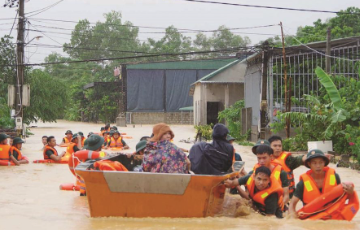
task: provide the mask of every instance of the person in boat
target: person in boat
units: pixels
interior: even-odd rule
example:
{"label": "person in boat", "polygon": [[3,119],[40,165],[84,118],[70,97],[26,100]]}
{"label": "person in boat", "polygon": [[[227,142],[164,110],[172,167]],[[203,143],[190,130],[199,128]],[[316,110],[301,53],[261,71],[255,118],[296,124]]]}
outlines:
{"label": "person in boat", "polygon": [[111,130],[117,130],[119,129],[115,126],[114,126],[109,129]]}
{"label": "person in boat", "polygon": [[73,134],[71,130],[67,130],[65,134],[66,135],[62,140],[61,144],[59,145],[66,144],[67,144],[71,142]]}
{"label": "person in boat", "polygon": [[121,136],[119,131],[115,130],[113,132],[112,138],[111,136],[110,141],[108,141],[107,147],[114,148],[114,147],[117,148],[129,149],[129,147],[126,142],[125,142]]}
{"label": "person in boat", "polygon": [[148,136],[144,136],[140,138],[140,141],[147,141],[152,137]]}
{"label": "person in boat", "polygon": [[43,152],[44,160],[49,160],[49,159],[53,160],[57,162],[61,161],[62,156],[66,153],[64,151],[62,154],[58,154],[57,150],[55,148],[56,144],[56,140],[54,136],[49,136],[47,139],[47,144],[44,149]]}
{"label": "person in boat", "polygon": [[[144,151],[146,147],[148,141],[144,140],[139,142],[136,145],[136,152],[135,152],[132,154],[128,155],[129,159],[132,155],[134,156],[134,160],[142,161],[144,157]],[[138,165],[136,165],[133,169],[133,171],[138,172],[142,172],[142,165],[140,164]]]}
{"label": "person in boat", "polygon": [[186,155],[183,151],[170,141],[170,140],[174,138],[174,133],[168,125],[164,123],[159,123],[153,127],[153,132],[154,136],[149,140],[144,151],[144,158],[142,164],[142,168],[144,172],[163,173],[188,173],[189,171],[190,162]]}
{"label": "person in boat", "polygon": [[225,125],[218,123],[213,127],[213,131],[212,135],[213,141],[212,143],[201,142],[197,143],[191,147],[189,156],[191,163],[191,170],[196,174],[218,175],[223,174],[230,170],[233,162],[234,151],[234,147],[226,140],[229,131]]}
{"label": "person in boat", "polygon": [[10,152],[10,158],[12,162],[14,162],[15,165],[26,164],[30,163],[29,162],[28,160],[23,158],[21,151],[20,151],[22,147],[22,143],[24,143],[24,141],[19,137],[15,137],[13,140],[12,147],[11,145]]}
{"label": "person in boat", "polygon": [[[291,200],[289,208],[289,212],[290,216],[294,217],[298,217],[296,210],[296,206],[300,199],[303,203],[303,206],[305,206],[313,200],[321,195],[330,191],[338,185],[341,184],[341,180],[339,175],[335,171],[335,170],[326,166],[329,164],[329,160],[321,150],[317,149],[313,149],[308,152],[306,156],[305,165],[307,168],[311,168],[305,173],[300,176],[300,181],[297,183],[293,198]],[[342,183],[343,187],[344,192],[350,195],[354,193],[354,185],[350,183]]]}
{"label": "person in boat", "polygon": [[104,131],[108,131],[109,133],[110,129],[110,124],[109,123],[105,125],[104,130]]}
{"label": "person in boat", "polygon": [[0,160],[10,160],[10,154],[11,156],[10,150],[11,146],[9,145],[8,144],[8,138],[11,137],[5,134],[6,133],[1,133],[0,136]]}
{"label": "person in boat", "polygon": [[[255,171],[246,181],[242,181],[245,185],[249,194],[249,198],[253,201],[253,208],[258,211],[262,214],[268,216],[275,216],[278,218],[282,218],[283,208],[283,190],[278,180],[271,176],[271,171],[268,167],[264,166],[259,166]],[[226,187],[230,184],[225,183]]]}
{"label": "person in boat", "polygon": [[43,146],[41,150],[43,151],[45,147],[47,144],[47,138],[49,137],[45,136],[42,136],[42,142]]}
{"label": "person in boat", "polygon": [[[264,166],[270,169],[271,173],[271,177],[275,178],[283,188],[283,201],[285,205],[289,200],[289,182],[287,177],[287,173],[283,170],[281,166],[272,162],[272,157],[273,151],[270,146],[265,144],[261,145],[261,144],[256,146],[255,150],[255,154],[257,158],[258,162],[248,174],[238,179],[230,180],[226,180],[225,184],[230,187],[236,187],[240,194],[244,194],[244,192],[240,186],[246,184],[248,180],[258,167]],[[246,198],[246,196],[242,195],[242,196]]]}
{"label": "person in boat", "polygon": [[93,132],[89,132],[87,136],[88,139],[92,134],[95,134]]}

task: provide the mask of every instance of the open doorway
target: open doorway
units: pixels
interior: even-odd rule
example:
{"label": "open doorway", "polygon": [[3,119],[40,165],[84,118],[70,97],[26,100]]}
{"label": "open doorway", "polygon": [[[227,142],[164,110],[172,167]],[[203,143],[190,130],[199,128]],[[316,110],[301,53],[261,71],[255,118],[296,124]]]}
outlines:
{"label": "open doorway", "polygon": [[218,115],[220,104],[220,102],[207,102],[207,124],[214,124],[214,125],[218,123]]}

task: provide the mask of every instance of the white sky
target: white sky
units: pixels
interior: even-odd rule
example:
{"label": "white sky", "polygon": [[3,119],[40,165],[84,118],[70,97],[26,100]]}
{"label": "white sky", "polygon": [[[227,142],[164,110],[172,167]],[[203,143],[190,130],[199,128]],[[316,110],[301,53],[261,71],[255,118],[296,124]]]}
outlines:
{"label": "white sky", "polygon": [[[267,9],[240,7],[221,5],[186,2],[177,0],[65,0],[54,7],[32,18],[39,18],[78,21],[82,19],[87,19],[91,22],[104,21],[103,14],[113,10],[122,12],[123,21],[129,21],[138,26],[146,26],[167,27],[173,24],[176,28],[199,29],[207,30],[216,29],[221,25],[224,25],[230,28],[258,26],[273,24],[277,24],[282,20],[286,34],[295,34],[299,26],[311,25],[315,20],[320,19],[325,20],[336,15],[335,14],[302,12]],[[244,4],[261,5],[267,5],[283,7],[327,10],[334,11],[344,10],[351,6],[360,7],[360,0],[315,0],[277,0],[273,1],[263,0],[216,0],[218,1]],[[31,43],[39,43],[53,45],[59,45],[69,41],[70,35],[46,33],[49,38],[38,32],[30,31],[27,40],[37,36],[44,36],[38,41],[35,40]],[[4,0],[2,0],[0,9],[0,38],[9,33],[13,20],[1,20],[1,19],[14,18],[16,13],[15,8],[2,7]],[[42,62],[45,57],[53,51],[62,53],[62,49],[37,48],[33,47],[28,49],[26,63],[37,63]],[[59,0],[30,0],[25,5],[25,13],[44,8],[58,1]],[[280,35],[280,27],[275,27],[241,30],[241,32],[254,33],[263,33]],[[51,22],[38,22],[34,21],[30,18],[31,23],[40,25],[73,29],[76,23]],[[249,37],[254,44],[269,37],[262,35],[240,34],[240,35]],[[157,38],[161,38],[164,34],[140,34],[140,39],[145,41],[147,37]],[[63,33],[71,33],[71,31],[50,29],[37,27],[44,31],[51,31]],[[142,29],[139,31],[162,31],[153,29]],[[16,37],[16,24],[11,36]]]}

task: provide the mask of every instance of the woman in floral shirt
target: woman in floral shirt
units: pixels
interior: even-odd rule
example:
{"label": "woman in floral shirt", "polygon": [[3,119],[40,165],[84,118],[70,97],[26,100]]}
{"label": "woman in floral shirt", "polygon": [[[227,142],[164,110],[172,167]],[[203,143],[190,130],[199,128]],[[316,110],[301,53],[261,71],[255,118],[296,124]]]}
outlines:
{"label": "woman in floral shirt", "polygon": [[173,133],[169,126],[163,123],[159,123],[153,127],[153,132],[154,136],[148,142],[144,152],[144,159],[142,165],[144,172],[167,173],[188,173],[190,162],[184,152],[174,144],[170,142],[174,137]]}

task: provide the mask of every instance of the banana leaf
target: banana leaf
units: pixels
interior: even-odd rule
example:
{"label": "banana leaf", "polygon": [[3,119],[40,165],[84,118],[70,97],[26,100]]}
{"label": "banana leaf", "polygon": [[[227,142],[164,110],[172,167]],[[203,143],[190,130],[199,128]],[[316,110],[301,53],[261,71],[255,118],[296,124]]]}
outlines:
{"label": "banana leaf", "polygon": [[326,90],[327,94],[329,95],[330,99],[333,104],[335,110],[339,110],[344,107],[338,90],[330,77],[319,67],[317,67],[315,71],[316,75],[318,76],[319,80],[322,85]]}

